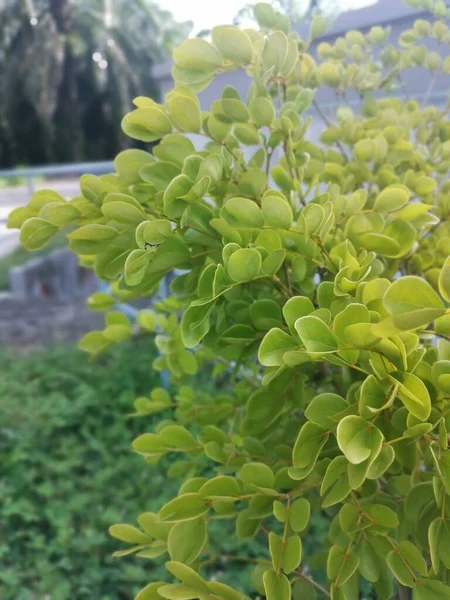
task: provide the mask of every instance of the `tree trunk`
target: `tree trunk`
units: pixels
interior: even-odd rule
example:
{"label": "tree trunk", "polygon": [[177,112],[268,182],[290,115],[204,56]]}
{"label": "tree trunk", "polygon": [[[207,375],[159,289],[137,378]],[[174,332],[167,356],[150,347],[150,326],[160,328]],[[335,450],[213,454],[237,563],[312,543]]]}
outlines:
{"label": "tree trunk", "polygon": [[57,26],[59,33],[64,36],[65,44],[63,75],[60,87],[57,112],[59,113],[60,130],[56,146],[60,146],[59,155],[63,155],[69,161],[76,162],[82,160],[82,130],[80,120],[80,114],[78,98],[77,71],[76,58],[72,49],[71,36],[76,33],[76,17],[74,9],[69,0],[50,0],[50,11]]}

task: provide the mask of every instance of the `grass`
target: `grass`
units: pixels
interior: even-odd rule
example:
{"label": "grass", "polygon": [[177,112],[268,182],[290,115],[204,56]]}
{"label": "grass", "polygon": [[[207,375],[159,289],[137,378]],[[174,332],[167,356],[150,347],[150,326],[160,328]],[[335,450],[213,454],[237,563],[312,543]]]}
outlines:
{"label": "grass", "polygon": [[137,590],[148,582],[153,566],[143,561],[113,559],[110,554],[120,545],[108,535],[108,526],[116,522],[134,520],[137,514],[147,508],[151,500],[161,503],[167,494],[175,492],[166,483],[160,470],[151,471],[131,449],[132,438],[149,428],[148,420],[133,420],[126,417],[132,410],[133,399],[159,385],[160,377],[150,367],[156,352],[151,339],[138,339],[114,347],[94,363],[82,352],[70,347],[63,347],[18,358],[11,354],[2,354],[0,364],[0,453],[3,457],[0,466],[0,511],[2,515],[0,533],[3,543],[0,549],[0,599],[5,600],[88,600],[131,600]]}

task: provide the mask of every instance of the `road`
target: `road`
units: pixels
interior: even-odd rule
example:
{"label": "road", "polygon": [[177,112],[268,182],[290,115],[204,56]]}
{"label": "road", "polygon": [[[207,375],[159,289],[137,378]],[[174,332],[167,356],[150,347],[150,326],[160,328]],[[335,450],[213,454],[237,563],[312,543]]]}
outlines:
{"label": "road", "polygon": [[[18,230],[11,230],[6,228],[6,222],[8,214],[15,208],[26,205],[30,196],[27,186],[18,186],[10,188],[0,188],[0,259],[9,254],[19,245],[19,234]],[[38,182],[35,183],[35,189],[51,189],[56,191],[63,196],[71,198],[79,193],[78,180],[61,180]]]}

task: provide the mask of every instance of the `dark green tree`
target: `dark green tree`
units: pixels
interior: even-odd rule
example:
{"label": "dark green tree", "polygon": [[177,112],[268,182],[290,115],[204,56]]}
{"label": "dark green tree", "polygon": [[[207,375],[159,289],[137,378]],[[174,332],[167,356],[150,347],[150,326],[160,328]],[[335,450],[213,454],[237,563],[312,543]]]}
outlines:
{"label": "dark green tree", "polygon": [[151,76],[151,64],[164,58],[188,33],[191,23],[177,24],[170,13],[148,0],[74,0],[40,0],[24,2],[20,0],[4,0],[0,16],[0,164],[56,162],[109,158],[120,149],[119,117],[130,107],[131,99],[140,93],[155,97],[157,90]]}

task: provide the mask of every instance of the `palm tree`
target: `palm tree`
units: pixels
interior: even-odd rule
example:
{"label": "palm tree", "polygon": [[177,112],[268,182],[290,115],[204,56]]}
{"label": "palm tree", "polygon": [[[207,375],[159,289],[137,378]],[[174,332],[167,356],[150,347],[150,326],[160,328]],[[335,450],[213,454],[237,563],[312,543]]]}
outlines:
{"label": "palm tree", "polygon": [[119,149],[120,133],[116,124],[121,121],[118,117],[129,109],[131,99],[137,95],[155,96],[157,92],[151,78],[151,64],[160,60],[188,34],[191,23],[177,24],[170,13],[162,10],[150,0],[0,0],[0,164],[13,164],[17,162],[74,161],[83,158],[103,158],[112,156]]}

